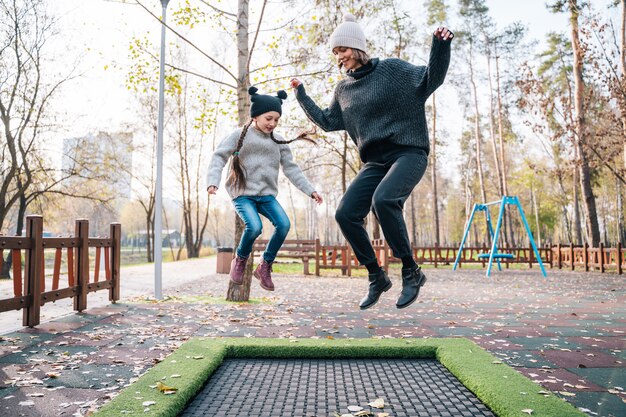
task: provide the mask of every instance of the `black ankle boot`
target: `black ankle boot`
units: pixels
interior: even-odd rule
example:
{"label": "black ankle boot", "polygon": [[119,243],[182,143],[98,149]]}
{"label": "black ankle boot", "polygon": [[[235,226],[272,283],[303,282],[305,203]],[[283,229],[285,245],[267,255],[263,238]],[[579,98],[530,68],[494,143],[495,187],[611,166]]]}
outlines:
{"label": "black ankle boot", "polygon": [[379,270],[381,271],[375,273],[369,274],[369,289],[368,293],[361,301],[359,305],[360,309],[364,310],[369,308],[376,304],[379,298],[382,293],[388,291],[392,287],[392,283],[383,269]]}
{"label": "black ankle boot", "polygon": [[402,269],[402,281],[403,287],[400,296],[395,306],[399,309],[405,308],[412,304],[418,297],[421,286],[423,286],[427,279],[418,265],[412,268]]}

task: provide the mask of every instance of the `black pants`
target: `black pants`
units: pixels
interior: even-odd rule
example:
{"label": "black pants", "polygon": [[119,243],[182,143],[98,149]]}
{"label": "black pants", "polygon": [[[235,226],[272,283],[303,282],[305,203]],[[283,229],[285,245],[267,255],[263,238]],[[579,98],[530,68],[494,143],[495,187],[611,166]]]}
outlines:
{"label": "black pants", "polygon": [[385,238],[393,252],[394,257],[400,258],[412,255],[406,224],[403,217],[403,206],[411,192],[424,175],[428,161],[427,152],[421,149],[403,147],[372,155],[349,186],[338,207],[335,216],[344,236],[351,246],[359,262],[363,265],[377,261],[370,239],[364,226],[364,220],[371,209],[378,220]]}

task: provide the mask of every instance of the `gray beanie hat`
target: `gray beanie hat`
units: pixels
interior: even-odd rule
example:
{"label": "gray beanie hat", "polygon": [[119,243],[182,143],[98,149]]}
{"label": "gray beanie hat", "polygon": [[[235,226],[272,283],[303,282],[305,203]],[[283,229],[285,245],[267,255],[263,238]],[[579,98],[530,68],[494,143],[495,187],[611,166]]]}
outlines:
{"label": "gray beanie hat", "polygon": [[345,13],[343,17],[344,22],[339,25],[332,34],[330,38],[330,44],[331,50],[337,47],[347,47],[360,50],[365,52],[366,44],[366,39],[363,31],[357,22],[355,17],[349,13]]}

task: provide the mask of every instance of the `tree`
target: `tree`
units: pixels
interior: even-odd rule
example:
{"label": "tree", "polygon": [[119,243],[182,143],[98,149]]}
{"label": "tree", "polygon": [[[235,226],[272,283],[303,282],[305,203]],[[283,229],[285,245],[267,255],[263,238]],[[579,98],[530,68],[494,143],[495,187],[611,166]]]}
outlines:
{"label": "tree", "polygon": [[[434,238],[434,244],[441,244],[440,234],[439,215],[439,203],[437,183],[437,117],[436,92],[432,94],[431,142],[430,157],[431,169],[432,199]],[[426,2],[427,16],[427,24],[431,26],[436,24],[441,26],[447,19],[447,11],[448,7],[443,0],[431,0]],[[415,230],[413,234],[415,235]]]}
{"label": "tree", "polygon": [[476,151],[476,163],[482,203],[487,203],[487,198],[482,157],[482,145],[483,139],[481,131],[481,115],[478,103],[478,90],[475,72],[474,55],[474,51],[475,45],[478,41],[480,33],[485,33],[487,22],[487,15],[488,7],[484,4],[484,0],[460,0],[460,15],[465,19],[466,23],[462,35],[463,44],[467,45],[467,60],[469,72],[469,79],[472,93],[473,109],[474,136]]}
{"label": "tree", "polygon": [[[15,212],[15,233],[21,235],[28,206],[39,199],[48,198],[55,194],[65,196],[96,199],[104,203],[107,199],[66,186],[68,179],[81,177],[95,179],[104,177],[96,168],[89,171],[59,170],[47,155],[42,134],[52,126],[53,101],[64,84],[74,79],[76,66],[71,66],[65,75],[53,76],[47,66],[49,41],[57,34],[57,20],[48,14],[44,0],[0,0],[0,119],[2,126],[0,149],[0,230],[4,230],[10,214]],[[7,277],[11,262],[10,256],[3,265],[1,276]]]}
{"label": "tree", "polygon": [[584,99],[585,91],[585,82],[583,78],[583,70],[584,52],[581,46],[579,28],[579,18],[581,3],[576,0],[558,0],[550,6],[553,11],[569,11],[571,42],[574,60],[573,67],[575,123],[574,129],[575,137],[575,145],[577,153],[577,161],[580,184],[583,197],[587,239],[594,248],[600,244],[600,237],[595,198],[592,187],[588,151],[588,126],[585,117]]}

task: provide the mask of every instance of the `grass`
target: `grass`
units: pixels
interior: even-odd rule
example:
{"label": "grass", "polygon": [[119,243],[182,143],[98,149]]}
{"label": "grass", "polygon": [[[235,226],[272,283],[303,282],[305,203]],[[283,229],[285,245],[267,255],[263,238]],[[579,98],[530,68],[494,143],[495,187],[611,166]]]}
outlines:
{"label": "grass", "polygon": [[[499,417],[520,417],[529,415],[525,410],[532,410],[533,417],[582,417],[587,416],[570,404],[552,394],[548,394],[538,385],[503,363],[471,341],[462,338],[426,339],[355,339],[342,340],[312,339],[276,339],[234,338],[222,339],[192,338],[164,360],[145,374],[135,383],[125,389],[96,413],[99,417],[118,416],[128,414],[173,417],[179,414],[203,386],[210,376],[226,358],[315,358],[319,359],[360,358],[436,358],[457,378]],[[166,395],[156,389],[157,381],[177,389],[176,394]],[[155,403],[144,407],[145,402]]]}

